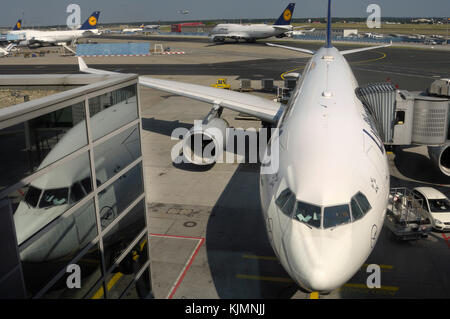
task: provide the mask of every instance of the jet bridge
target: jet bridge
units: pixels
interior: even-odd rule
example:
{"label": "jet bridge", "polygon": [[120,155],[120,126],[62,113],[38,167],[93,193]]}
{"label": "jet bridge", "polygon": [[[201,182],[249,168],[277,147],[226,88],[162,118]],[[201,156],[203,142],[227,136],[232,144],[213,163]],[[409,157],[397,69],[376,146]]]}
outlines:
{"label": "jet bridge", "polygon": [[408,145],[412,144],[432,146],[444,145],[449,139],[449,110],[450,96],[442,95],[433,95],[421,92],[411,92],[404,90],[398,90],[390,83],[376,83],[360,87],[356,89],[356,93],[359,98],[367,109],[373,116],[381,137],[386,145]]}
{"label": "jet bridge", "polygon": [[356,94],[367,110],[374,118],[379,134],[385,145],[427,145],[430,158],[443,174],[450,176],[450,132],[449,128],[450,120],[449,110],[450,106],[450,79],[441,79],[433,82],[430,88],[425,92],[412,92],[397,89],[390,83],[378,83],[365,85],[356,89]]}

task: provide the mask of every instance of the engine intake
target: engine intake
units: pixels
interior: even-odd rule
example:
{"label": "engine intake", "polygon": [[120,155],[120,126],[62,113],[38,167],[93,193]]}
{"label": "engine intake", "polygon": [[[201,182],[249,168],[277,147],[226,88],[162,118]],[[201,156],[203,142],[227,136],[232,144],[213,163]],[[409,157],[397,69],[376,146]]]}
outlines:
{"label": "engine intake", "polygon": [[194,125],[185,136],[183,139],[182,148],[185,159],[191,163],[197,165],[209,165],[215,163],[220,156],[223,156],[223,151],[226,145],[226,130],[230,125],[224,120],[220,118],[221,111],[213,108],[206,118],[199,124]]}
{"label": "engine intake", "polygon": [[450,176],[450,144],[448,141],[446,145],[440,146],[436,146],[438,147],[430,146],[428,147],[428,151],[430,158],[433,162],[440,170],[444,175]]}

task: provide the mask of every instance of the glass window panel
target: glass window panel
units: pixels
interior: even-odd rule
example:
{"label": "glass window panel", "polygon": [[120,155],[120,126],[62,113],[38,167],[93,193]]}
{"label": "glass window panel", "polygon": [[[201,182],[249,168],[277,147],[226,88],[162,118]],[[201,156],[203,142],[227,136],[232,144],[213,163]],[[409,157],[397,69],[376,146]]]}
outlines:
{"label": "glass window panel", "polygon": [[107,227],[116,217],[120,215],[122,211],[128,207],[133,201],[143,193],[142,168],[142,164],[140,163],[121,176],[121,177],[99,194],[99,204],[101,223],[103,228]]}
{"label": "glass window panel", "polygon": [[279,208],[282,208],[285,204],[291,194],[292,194],[290,190],[288,189],[284,189],[286,190],[282,191],[276,200],[276,203]]}
{"label": "glass window panel", "polygon": [[133,85],[123,88],[89,99],[90,121],[90,128],[91,126],[93,140],[95,140],[138,118],[138,114],[136,90],[136,85]]}
{"label": "glass window panel", "polygon": [[68,217],[61,219],[47,232],[28,247],[22,250],[20,254],[27,291],[30,295],[34,295],[48,283],[61,269],[65,269],[69,261],[76,257],[79,252],[97,236],[96,218],[93,199]]}
{"label": "glass window panel", "polygon": [[355,198],[356,200],[365,215],[371,208],[371,206],[365,195],[360,192],[358,192],[355,196]]}
{"label": "glass window panel", "polygon": [[103,284],[103,280],[97,283],[97,285],[83,298],[88,299],[104,299],[105,297]]}
{"label": "glass window panel", "polygon": [[122,299],[136,299],[153,298],[151,291],[150,273],[150,269],[148,268],[149,269],[145,270],[141,276],[132,286],[122,297]]}
{"label": "glass window panel", "polygon": [[19,245],[66,211],[88,194],[80,190],[80,179],[91,179],[91,174],[89,162],[89,153],[83,154],[35,179],[28,185],[9,195],[12,202],[17,237]]}
{"label": "glass window panel", "polygon": [[324,216],[323,227],[325,228],[329,228],[341,225],[346,223],[350,223],[351,221],[349,206],[348,204],[344,204],[346,205],[341,205],[329,207],[324,208]]}
{"label": "glass window panel", "polygon": [[119,172],[128,165],[141,156],[139,129],[138,125],[136,125],[102,143],[94,148],[94,152],[96,175],[99,184],[102,184]]}
{"label": "glass window panel", "polygon": [[119,265],[115,266],[113,271],[108,277],[107,282],[108,294],[108,298],[113,299],[118,299],[130,284],[135,278],[144,265],[148,260],[147,240],[147,236],[145,234],[139,241],[137,245],[130,251],[120,263]]}
{"label": "glass window panel", "polygon": [[106,269],[109,269],[114,262],[137,236],[146,227],[145,220],[145,202],[142,200],[128,212],[127,216],[124,216],[103,238],[105,258]]}
{"label": "glass window panel", "polygon": [[0,149],[9,151],[3,153],[0,157],[0,189],[5,188],[20,181],[22,179],[79,149],[87,144],[87,136],[86,131],[84,102],[78,103],[13,126],[0,130]]}
{"label": "glass window panel", "polygon": [[364,215],[364,214],[354,198],[352,198],[351,202],[351,206],[353,219],[354,221],[359,219],[363,217]]}
{"label": "glass window panel", "polygon": [[297,202],[297,205],[294,216],[296,218],[301,222],[305,223],[314,227],[319,228],[321,227],[321,207],[302,202]]}
{"label": "glass window panel", "polygon": [[286,203],[281,210],[286,215],[290,217],[292,215],[295,203],[296,203],[296,199],[294,194],[292,193],[291,193]]}
{"label": "glass window panel", "polygon": [[95,245],[80,259],[76,263],[80,268],[80,288],[69,288],[66,281],[72,282],[70,277],[73,273],[73,271],[68,272],[62,276],[60,280],[43,295],[43,298],[50,299],[82,299],[87,293],[97,282],[102,276],[100,251],[98,245]]}

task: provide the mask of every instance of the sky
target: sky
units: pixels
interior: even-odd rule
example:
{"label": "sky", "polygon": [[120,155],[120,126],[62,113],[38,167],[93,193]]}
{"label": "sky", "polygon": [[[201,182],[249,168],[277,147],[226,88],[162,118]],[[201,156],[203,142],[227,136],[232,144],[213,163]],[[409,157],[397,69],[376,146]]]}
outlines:
{"label": "sky", "polygon": [[[230,19],[252,19],[261,18],[276,19],[290,1],[264,0],[128,0],[2,0],[0,7],[0,26],[13,26],[18,18],[23,18],[23,25],[60,25],[65,24],[69,13],[65,13],[67,6],[73,3],[80,5],[82,22],[95,10],[101,10],[100,23],[112,23],[123,22],[193,20]],[[413,17],[450,16],[450,0],[334,0],[332,14],[336,17],[366,17],[370,14],[365,11],[370,3],[380,4],[382,16],[391,17]],[[302,0],[297,2],[293,18],[322,17],[326,15],[327,0]],[[190,14],[182,15],[176,11],[188,10]]]}

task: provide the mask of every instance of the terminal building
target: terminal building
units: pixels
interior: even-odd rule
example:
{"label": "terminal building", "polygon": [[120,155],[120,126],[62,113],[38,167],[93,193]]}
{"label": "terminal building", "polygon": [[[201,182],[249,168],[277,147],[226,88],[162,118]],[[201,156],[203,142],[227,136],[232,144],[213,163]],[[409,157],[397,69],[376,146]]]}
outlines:
{"label": "terminal building", "polygon": [[0,299],[45,298],[57,299],[66,298],[112,299],[121,298],[152,298],[149,250],[149,238],[143,172],[141,135],[142,137],[137,75],[76,75],[48,75],[0,76],[0,272]]}

